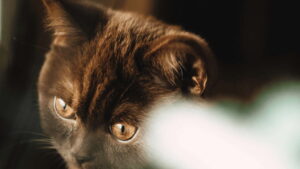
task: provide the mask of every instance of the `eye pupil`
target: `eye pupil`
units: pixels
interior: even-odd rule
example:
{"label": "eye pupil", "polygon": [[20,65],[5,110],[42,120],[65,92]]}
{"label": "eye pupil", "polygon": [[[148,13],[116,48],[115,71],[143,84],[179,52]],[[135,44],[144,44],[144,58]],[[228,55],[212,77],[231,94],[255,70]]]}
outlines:
{"label": "eye pupil", "polygon": [[125,132],[125,126],[123,125],[122,124],[121,129],[122,134],[126,133]]}

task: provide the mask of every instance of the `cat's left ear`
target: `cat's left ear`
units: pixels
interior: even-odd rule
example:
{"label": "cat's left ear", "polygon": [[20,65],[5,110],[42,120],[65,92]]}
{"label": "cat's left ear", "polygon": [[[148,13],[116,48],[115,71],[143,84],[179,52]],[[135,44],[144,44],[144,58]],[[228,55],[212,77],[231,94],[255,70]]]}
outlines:
{"label": "cat's left ear", "polygon": [[150,51],[145,56],[146,62],[151,65],[150,72],[159,76],[161,79],[172,87],[176,88],[180,88],[184,92],[189,93],[193,95],[202,95],[206,87],[210,85],[215,77],[215,70],[216,66],[213,57],[213,55],[207,43],[201,38],[193,34],[184,32],[171,35],[167,35],[163,37],[158,39],[150,45]]}
{"label": "cat's left ear", "polygon": [[42,0],[47,12],[47,18],[46,23],[49,28],[53,31],[53,44],[60,46],[70,46],[77,45],[81,43],[94,37],[96,33],[106,22],[106,9],[96,4],[91,4],[84,1],[78,0]]}

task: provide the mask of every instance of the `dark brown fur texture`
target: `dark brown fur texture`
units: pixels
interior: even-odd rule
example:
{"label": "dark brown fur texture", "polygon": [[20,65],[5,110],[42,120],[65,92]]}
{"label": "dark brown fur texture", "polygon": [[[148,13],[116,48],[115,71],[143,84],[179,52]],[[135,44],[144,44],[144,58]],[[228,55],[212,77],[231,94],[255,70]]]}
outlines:
{"label": "dark brown fur texture", "polygon": [[[38,85],[41,120],[44,130],[52,139],[55,147],[65,160],[69,169],[111,169],[142,168],[147,161],[143,153],[142,126],[148,111],[159,99],[178,94],[187,96],[192,95],[201,96],[206,86],[210,84],[211,70],[211,53],[205,41],[201,38],[191,33],[186,32],[177,27],[168,25],[149,17],[140,16],[136,14],[121,12],[103,8],[94,4],[84,3],[77,1],[55,0],[43,0],[47,11],[47,25],[53,32],[53,41],[40,74]],[[109,129],[112,124],[121,121],[139,127],[140,131],[135,139],[128,143],[121,143],[115,140]],[[63,99],[71,107],[75,110],[77,118],[74,122],[63,121],[54,113],[53,100],[55,96]]]}

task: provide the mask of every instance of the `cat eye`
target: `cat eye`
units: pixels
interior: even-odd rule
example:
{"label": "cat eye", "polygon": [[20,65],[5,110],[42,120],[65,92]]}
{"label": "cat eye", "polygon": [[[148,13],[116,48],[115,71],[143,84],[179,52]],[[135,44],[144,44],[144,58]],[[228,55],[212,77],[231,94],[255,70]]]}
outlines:
{"label": "cat eye", "polygon": [[75,120],[76,118],[75,113],[71,107],[62,99],[60,98],[54,97],[54,108],[56,112],[61,118],[66,119]]}
{"label": "cat eye", "polygon": [[129,141],[134,138],[134,137],[137,132],[137,127],[134,126],[124,122],[118,122],[120,123],[116,123],[111,126],[111,133],[120,141]]}

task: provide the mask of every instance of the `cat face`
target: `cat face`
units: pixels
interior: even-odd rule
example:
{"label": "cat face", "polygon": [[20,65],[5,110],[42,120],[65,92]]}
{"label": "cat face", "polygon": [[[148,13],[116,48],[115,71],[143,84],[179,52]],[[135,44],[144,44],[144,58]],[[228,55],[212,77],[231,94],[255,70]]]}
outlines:
{"label": "cat face", "polygon": [[53,32],[53,38],[51,49],[47,54],[40,75],[38,85],[41,123],[44,130],[52,139],[52,143],[64,159],[70,169],[119,168],[142,168],[147,162],[143,149],[143,137],[144,131],[143,124],[146,120],[151,107],[161,100],[177,95],[192,95],[201,96],[208,83],[208,78],[213,73],[209,68],[212,61],[210,51],[204,40],[197,36],[186,32],[177,27],[167,25],[150,17],[144,17],[134,14],[105,9],[97,5],[59,0],[43,0],[47,11],[47,25]]}

